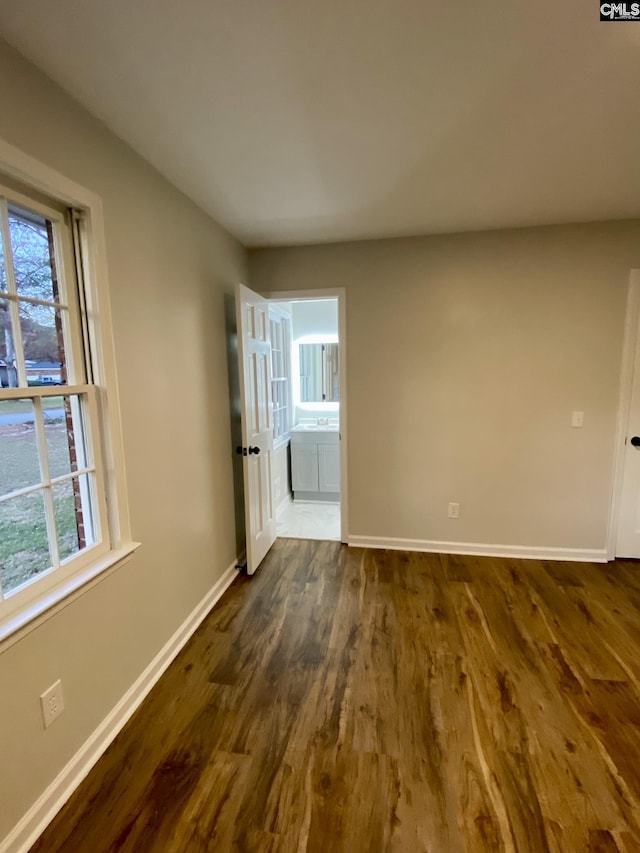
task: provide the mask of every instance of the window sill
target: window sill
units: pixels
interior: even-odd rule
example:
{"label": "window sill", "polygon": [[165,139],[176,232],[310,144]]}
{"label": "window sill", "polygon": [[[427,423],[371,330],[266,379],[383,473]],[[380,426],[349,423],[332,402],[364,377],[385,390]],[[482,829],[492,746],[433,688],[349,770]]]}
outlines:
{"label": "window sill", "polygon": [[141,543],[132,542],[105,555],[86,568],[47,591],[26,606],[20,612],[8,617],[4,622],[0,623],[0,654],[54,615],[128,562]]}

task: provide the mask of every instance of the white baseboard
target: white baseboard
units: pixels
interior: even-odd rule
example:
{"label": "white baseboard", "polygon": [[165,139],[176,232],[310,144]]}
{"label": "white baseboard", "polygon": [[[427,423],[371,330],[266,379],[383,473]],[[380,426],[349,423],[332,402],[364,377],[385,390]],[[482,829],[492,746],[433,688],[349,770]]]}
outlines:
{"label": "white baseboard", "polygon": [[488,556],[530,559],[541,559],[584,562],[608,562],[607,549],[583,549],[468,543],[411,539],[388,538],[372,536],[349,535],[348,546],[378,549],[400,550],[476,556]]}
{"label": "white baseboard", "polygon": [[31,847],[106,750],[211,610],[234,580],[237,574],[235,559],[214,585],[100,724],[9,834],[0,843],[0,853],[23,853]]}

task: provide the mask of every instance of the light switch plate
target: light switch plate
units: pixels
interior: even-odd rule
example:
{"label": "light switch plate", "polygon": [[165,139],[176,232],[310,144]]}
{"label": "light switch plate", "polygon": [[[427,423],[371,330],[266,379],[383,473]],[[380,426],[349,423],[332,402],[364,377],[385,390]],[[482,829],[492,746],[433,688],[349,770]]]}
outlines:
{"label": "light switch plate", "polygon": [[574,411],[572,414],[572,419],[571,424],[573,428],[582,428],[584,423],[584,411]]}

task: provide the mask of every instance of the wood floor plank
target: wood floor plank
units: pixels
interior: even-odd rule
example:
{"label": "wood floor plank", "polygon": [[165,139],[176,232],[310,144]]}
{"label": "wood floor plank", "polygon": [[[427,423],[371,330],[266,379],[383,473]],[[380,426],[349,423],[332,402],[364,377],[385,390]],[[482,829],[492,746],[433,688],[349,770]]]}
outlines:
{"label": "wood floor plank", "polygon": [[531,560],[522,568],[542,613],[546,615],[548,628],[554,636],[556,643],[562,647],[577,669],[590,678],[626,681],[627,675],[612,655],[602,646],[601,639],[592,625],[585,625],[584,615],[567,594],[566,588],[556,583],[547,571],[542,570],[540,561]]}
{"label": "wood floor plank", "polygon": [[[492,561],[491,572],[486,571],[476,580],[474,591],[481,599],[488,623],[492,628],[496,647],[509,653],[502,659],[504,674],[500,678],[500,693],[503,710],[516,701],[526,712],[526,726],[524,731],[535,788],[548,829],[547,840],[561,839],[560,850],[586,847],[589,839],[583,834],[592,827],[607,826],[618,828],[625,825],[625,819],[618,806],[618,795],[614,784],[602,784],[608,777],[608,768],[591,739],[585,737],[582,731],[575,731],[575,739],[568,740],[565,733],[575,727],[572,708],[545,666],[544,641],[549,635],[539,616],[539,612],[530,610],[531,596],[514,571],[506,575],[504,569],[513,567]],[[612,684],[629,689],[629,684],[616,681]],[[500,579],[498,586],[490,581],[491,574]],[[583,692],[580,683],[574,678],[578,693]],[[575,581],[569,586],[579,587]]]}
{"label": "wood floor plank", "polygon": [[246,788],[251,760],[249,756],[214,751],[202,773],[200,782],[182,810],[174,829],[173,837],[165,846],[166,853],[179,853],[184,850],[201,850],[206,851],[231,850],[237,821],[240,813],[243,792]]}
{"label": "wood floor plank", "polygon": [[640,624],[637,617],[637,609],[631,604],[627,595],[603,571],[593,575],[593,581],[588,589],[574,589],[566,592],[579,610],[586,626],[598,635],[604,648],[616,661],[634,684],[640,699]]}
{"label": "wood floor plank", "polygon": [[280,853],[446,853],[496,851],[531,853],[636,853],[640,847],[640,577],[630,562],[603,566],[347,548],[336,543],[279,539],[254,578],[239,577],[181,652],[151,694],[32,849],[49,853],[237,851]]}
{"label": "wood floor plank", "polygon": [[508,667],[513,649],[499,644],[498,632],[501,620],[495,620],[490,613],[488,600],[476,597],[467,587],[459,596],[459,612],[474,693],[477,697],[475,708],[478,719],[476,724],[481,733],[486,760],[492,772],[499,780],[500,793],[509,816],[510,828],[515,849],[520,849],[527,843],[542,853],[549,850],[546,827],[538,792],[535,787],[528,730],[525,716],[526,712],[516,693],[515,676]]}

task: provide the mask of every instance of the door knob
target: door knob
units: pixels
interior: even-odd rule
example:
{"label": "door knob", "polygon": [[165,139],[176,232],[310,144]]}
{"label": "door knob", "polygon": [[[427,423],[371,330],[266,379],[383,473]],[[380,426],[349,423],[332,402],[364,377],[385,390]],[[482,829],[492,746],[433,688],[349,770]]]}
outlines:
{"label": "door knob", "polygon": [[635,447],[640,447],[640,436],[634,436],[630,439],[630,443]]}
{"label": "door knob", "polygon": [[[257,447],[254,447],[250,446],[248,450],[250,456],[252,454],[258,455],[260,452],[260,448],[256,446]],[[639,444],[640,443],[640,439],[638,439]]]}

